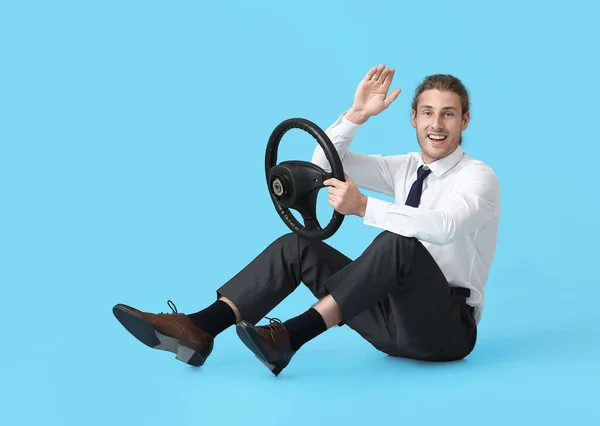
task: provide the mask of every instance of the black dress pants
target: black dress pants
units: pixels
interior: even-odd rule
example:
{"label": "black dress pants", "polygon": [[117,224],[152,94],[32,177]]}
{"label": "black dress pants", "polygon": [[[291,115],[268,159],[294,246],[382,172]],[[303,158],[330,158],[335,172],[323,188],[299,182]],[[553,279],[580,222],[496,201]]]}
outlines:
{"label": "black dress pants", "polygon": [[472,351],[476,342],[477,330],[472,308],[466,305],[466,295],[459,295],[448,283],[438,265],[425,247],[416,239],[385,231],[376,237],[361,255],[353,261],[324,242],[307,240],[292,233],[286,234],[273,242],[249,264],[217,291],[217,296],[225,296],[237,306],[245,320],[255,324],[303,282],[319,300],[330,293],[341,309],[343,319],[341,325],[347,324],[380,351],[395,356],[431,361],[448,361],[462,359]]}

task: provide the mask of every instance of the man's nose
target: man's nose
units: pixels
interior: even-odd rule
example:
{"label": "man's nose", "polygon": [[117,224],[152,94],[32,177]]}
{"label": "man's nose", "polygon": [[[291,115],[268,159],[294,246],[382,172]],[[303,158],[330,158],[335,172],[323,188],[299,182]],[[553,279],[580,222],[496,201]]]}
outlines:
{"label": "man's nose", "polygon": [[436,115],[433,119],[432,125],[433,129],[437,130],[441,130],[443,126],[442,125],[442,118],[440,115]]}

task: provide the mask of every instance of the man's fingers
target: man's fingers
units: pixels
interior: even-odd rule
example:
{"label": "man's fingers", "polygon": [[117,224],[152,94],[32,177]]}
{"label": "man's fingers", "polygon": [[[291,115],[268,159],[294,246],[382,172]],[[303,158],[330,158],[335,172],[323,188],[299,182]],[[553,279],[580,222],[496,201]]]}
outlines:
{"label": "man's fingers", "polygon": [[385,65],[383,64],[382,64],[378,66],[374,76],[373,76],[372,80],[376,80],[379,81],[382,73],[385,69]]}
{"label": "man's fingers", "polygon": [[323,183],[326,186],[330,186],[334,187],[338,186],[344,183],[339,180],[335,178],[329,178],[331,179],[324,180]]}
{"label": "man's fingers", "polygon": [[393,78],[395,73],[395,69],[386,69],[382,75],[381,82],[382,80],[382,85],[386,88],[386,92],[389,87]]}
{"label": "man's fingers", "polygon": [[329,186],[338,187],[342,186],[348,182],[350,180],[351,180],[350,176],[345,173],[344,174],[345,178],[344,182],[337,179],[336,178],[332,178],[324,180],[323,183],[325,186]]}
{"label": "man's fingers", "polygon": [[378,67],[376,66],[374,66],[374,67],[370,69],[364,79],[365,81],[369,81],[372,79],[376,72]]}

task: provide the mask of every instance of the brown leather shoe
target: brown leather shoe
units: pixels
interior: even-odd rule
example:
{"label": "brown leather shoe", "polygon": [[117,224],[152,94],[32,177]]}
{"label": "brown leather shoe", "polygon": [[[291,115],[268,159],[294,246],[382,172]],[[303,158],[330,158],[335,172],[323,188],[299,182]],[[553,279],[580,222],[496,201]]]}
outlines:
{"label": "brown leather shoe", "polygon": [[236,325],[236,330],[238,335],[242,341],[269,370],[276,376],[288,365],[295,352],[291,347],[288,332],[284,324],[277,318],[268,318],[271,323],[267,326],[260,326],[256,327],[244,320],[243,320]]}
{"label": "brown leather shoe", "polygon": [[134,336],[143,343],[150,347],[175,353],[178,360],[194,366],[201,366],[212,351],[214,339],[191,322],[187,316],[178,312],[173,302],[169,300],[168,304],[174,313],[168,314],[163,313],[155,314],[143,312],[126,305],[118,304],[113,307],[113,313],[119,322]]}

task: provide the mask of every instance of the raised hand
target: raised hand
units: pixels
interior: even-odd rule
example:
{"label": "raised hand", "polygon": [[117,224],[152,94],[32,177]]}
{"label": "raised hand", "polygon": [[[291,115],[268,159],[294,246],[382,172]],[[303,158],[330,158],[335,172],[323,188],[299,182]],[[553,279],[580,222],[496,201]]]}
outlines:
{"label": "raised hand", "polygon": [[383,64],[369,70],[364,79],[360,82],[354,97],[354,103],[347,113],[347,118],[351,121],[362,123],[370,117],[378,114],[387,109],[392,102],[397,98],[401,91],[399,88],[394,89],[388,96],[388,92],[396,70],[387,67]]}

